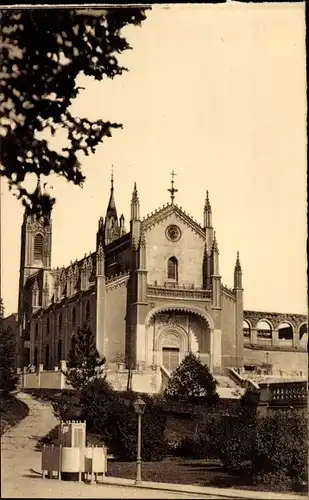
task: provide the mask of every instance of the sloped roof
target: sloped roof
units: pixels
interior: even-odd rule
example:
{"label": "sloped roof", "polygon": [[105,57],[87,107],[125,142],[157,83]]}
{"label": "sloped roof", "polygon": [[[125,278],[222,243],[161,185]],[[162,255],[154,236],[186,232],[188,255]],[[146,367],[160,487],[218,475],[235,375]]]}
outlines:
{"label": "sloped roof", "polygon": [[159,223],[174,213],[188,226],[190,227],[203,238],[205,238],[205,232],[202,226],[180,207],[178,205],[170,203],[162,207],[147,215],[142,221],[142,229],[145,230]]}

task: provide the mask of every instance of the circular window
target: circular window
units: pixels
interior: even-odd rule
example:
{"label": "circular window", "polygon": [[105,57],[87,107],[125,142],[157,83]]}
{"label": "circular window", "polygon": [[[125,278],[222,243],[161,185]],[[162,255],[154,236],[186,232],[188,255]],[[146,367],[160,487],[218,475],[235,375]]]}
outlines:
{"label": "circular window", "polygon": [[166,235],[169,240],[174,242],[179,240],[181,236],[181,231],[179,227],[175,225],[170,225],[166,230]]}

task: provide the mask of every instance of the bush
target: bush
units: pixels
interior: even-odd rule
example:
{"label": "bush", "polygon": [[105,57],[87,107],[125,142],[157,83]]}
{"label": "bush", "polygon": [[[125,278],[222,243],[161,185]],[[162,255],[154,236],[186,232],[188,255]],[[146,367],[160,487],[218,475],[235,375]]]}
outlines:
{"label": "bush", "polygon": [[[132,404],[136,397],[136,393],[128,392],[120,394],[113,391],[106,380],[98,379],[88,384],[82,392],[81,403],[82,409],[82,413],[87,422],[88,431],[92,431],[100,435],[108,447],[110,452],[120,461],[130,461],[136,459],[137,445],[137,417]],[[142,418],[142,459],[145,461],[158,461],[163,459],[167,450],[167,444],[165,440],[165,434],[166,418],[162,410],[162,404],[160,398],[153,398],[148,395],[142,395],[146,405],[145,413]]]}
{"label": "bush", "polygon": [[52,404],[54,415],[60,420],[65,421],[67,420],[82,419],[82,409],[80,405],[80,399],[79,395],[76,391],[68,390],[63,390],[62,392],[55,395],[52,399]]}
{"label": "bush", "polygon": [[264,476],[270,478],[274,481],[280,471],[295,484],[300,484],[308,479],[308,438],[307,417],[304,412],[297,411],[279,411],[273,415],[258,420],[256,451],[254,459],[254,469],[256,474],[260,477]]}
{"label": "bush", "polygon": [[205,458],[204,455],[203,450],[201,446],[201,441],[197,438],[184,437],[180,442],[174,451],[175,455],[186,458]]}
{"label": "bush", "polygon": [[174,372],[168,382],[167,388],[165,390],[164,394],[167,400],[176,401],[180,399],[186,403],[203,405],[207,406],[216,405],[220,399],[216,389],[218,383],[211,374],[208,367],[202,363],[200,359],[192,353],[189,353]]}

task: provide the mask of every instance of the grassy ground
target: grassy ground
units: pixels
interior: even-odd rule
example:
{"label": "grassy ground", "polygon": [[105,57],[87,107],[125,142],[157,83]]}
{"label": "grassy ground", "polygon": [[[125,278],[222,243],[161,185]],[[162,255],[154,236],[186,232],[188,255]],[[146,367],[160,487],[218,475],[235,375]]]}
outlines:
{"label": "grassy ground", "polygon": [[[168,457],[161,462],[142,463],[142,479],[146,481],[154,481],[178,484],[187,484],[208,487],[206,486],[229,488],[237,488],[261,491],[276,491],[283,492],[282,488],[259,484],[253,484],[249,473],[244,470],[235,470],[223,468],[221,461],[198,459],[192,460],[172,457]],[[136,472],[136,464],[131,462],[118,462],[108,461],[108,476],[134,479]]]}
{"label": "grassy ground", "polygon": [[28,406],[23,402],[13,396],[11,396],[5,399],[1,398],[0,412],[1,422],[1,436],[11,427],[19,423],[22,419],[26,417],[28,413]]}

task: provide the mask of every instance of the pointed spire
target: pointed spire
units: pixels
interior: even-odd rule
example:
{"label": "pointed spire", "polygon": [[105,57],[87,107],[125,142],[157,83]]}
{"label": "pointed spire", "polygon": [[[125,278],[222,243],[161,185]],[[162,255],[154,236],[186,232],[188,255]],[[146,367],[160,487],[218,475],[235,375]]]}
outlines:
{"label": "pointed spire", "polygon": [[218,245],[216,237],[216,233],[214,230],[214,236],[212,248],[213,253],[215,253],[219,254]]}
{"label": "pointed spire", "polygon": [[131,206],[131,220],[139,220],[140,218],[140,207],[138,193],[137,189],[136,182],[134,182],[134,186],[132,195]]}
{"label": "pointed spire", "polygon": [[238,290],[242,290],[242,271],[239,257],[239,253],[237,250],[237,256],[234,271],[234,289]]}
{"label": "pointed spire", "polygon": [[114,196],[114,177],[113,170],[111,176],[111,181],[110,196],[108,205],[106,213],[106,219],[111,219],[109,218],[114,217],[115,220],[117,220],[117,213],[115,201]]}
{"label": "pointed spire", "polygon": [[210,213],[212,212],[211,205],[209,199],[209,193],[207,189],[206,193],[206,197],[205,201],[204,210],[210,212]]}
{"label": "pointed spire", "polygon": [[236,273],[241,273],[242,271],[240,261],[239,255],[239,251],[237,251],[237,256],[235,266],[235,273],[238,272]]}
{"label": "pointed spire", "polygon": [[139,203],[138,191],[137,190],[136,182],[134,182],[134,186],[132,196],[132,200],[131,202],[132,204]]}
{"label": "pointed spire", "polygon": [[36,190],[37,195],[40,196],[42,195],[42,192],[40,179],[40,175],[38,175]]}
{"label": "pointed spire", "polygon": [[206,197],[204,207],[204,227],[207,228],[211,228],[212,226],[212,210],[209,198],[209,193],[207,189],[206,193]]}

